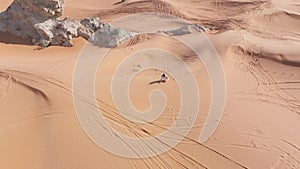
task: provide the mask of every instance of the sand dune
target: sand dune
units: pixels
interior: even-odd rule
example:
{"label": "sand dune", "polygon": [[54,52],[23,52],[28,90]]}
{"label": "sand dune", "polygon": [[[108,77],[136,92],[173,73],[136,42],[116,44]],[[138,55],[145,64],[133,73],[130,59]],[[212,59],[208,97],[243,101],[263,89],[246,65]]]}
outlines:
{"label": "sand dune", "polygon": [[[76,39],[72,48],[52,47],[40,50],[20,39],[2,32],[0,34],[0,148],[0,168],[12,169],[19,168],[43,168],[48,169],[74,168],[78,169],[89,168],[93,169],[100,168],[296,168],[300,167],[300,91],[300,29],[300,3],[294,0],[274,0],[266,1],[230,0],[182,1],[178,0],[150,1],[127,0],[123,3],[115,4],[120,1],[107,0],[103,1],[88,0],[84,1],[74,0],[65,0],[66,4],[65,16],[80,18],[98,15],[103,22],[110,22],[120,17],[143,12],[156,12],[174,15],[194,23],[204,25],[211,29],[206,34],[220,55],[225,71],[227,86],[227,96],[224,114],[216,131],[208,141],[202,144],[197,141],[206,119],[211,102],[211,85],[207,71],[199,59],[195,59],[195,53],[174,38],[151,34],[142,34],[124,42],[118,47],[111,50],[97,72],[96,89],[97,105],[112,128],[131,137],[142,138],[154,136],[162,132],[174,122],[180,108],[180,94],[174,78],[163,84],[148,85],[158,79],[162,71],[153,69],[141,72],[134,79],[129,90],[133,105],[140,110],[146,110],[150,105],[148,95],[154,89],[162,89],[168,98],[167,108],[160,118],[152,123],[138,124],[123,118],[116,109],[111,94],[112,75],[120,63],[136,51],[153,47],[164,49],[177,54],[181,58],[190,66],[198,83],[201,96],[199,115],[193,128],[181,143],[162,155],[149,158],[133,159],[117,156],[96,145],[81,127],[74,109],[72,94],[72,80],[76,61],[86,43],[84,39]],[[172,18],[169,23],[155,23],[156,15],[150,20],[141,21],[139,27],[143,28],[143,22],[153,22],[153,24],[164,24],[168,28],[174,28],[185,24]],[[4,0],[0,6],[0,10],[4,11],[13,0]],[[131,25],[114,23],[124,29],[130,29]],[[132,64],[132,72],[138,71],[140,67]]]}

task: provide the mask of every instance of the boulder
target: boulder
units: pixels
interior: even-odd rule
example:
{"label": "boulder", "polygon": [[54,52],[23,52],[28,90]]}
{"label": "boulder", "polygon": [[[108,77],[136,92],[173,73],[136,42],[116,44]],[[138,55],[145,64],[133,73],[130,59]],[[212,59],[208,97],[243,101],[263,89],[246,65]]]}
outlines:
{"label": "boulder", "polygon": [[[99,18],[72,19],[68,18],[62,19],[58,18],[63,15],[64,8],[64,0],[15,0],[6,10],[0,14],[0,31],[7,32],[31,41],[35,44],[43,47],[47,47],[50,45],[54,45],[70,47],[73,46],[72,39],[78,37],[82,37],[104,47],[116,47],[123,40],[128,39],[136,34],[132,32],[120,31],[109,24],[101,23]],[[100,39],[103,42],[99,42]]]}

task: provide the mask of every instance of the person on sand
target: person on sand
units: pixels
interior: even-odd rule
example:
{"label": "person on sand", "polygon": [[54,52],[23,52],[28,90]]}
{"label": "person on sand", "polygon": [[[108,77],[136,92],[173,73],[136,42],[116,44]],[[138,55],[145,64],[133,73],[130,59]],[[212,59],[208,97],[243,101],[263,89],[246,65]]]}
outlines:
{"label": "person on sand", "polygon": [[161,79],[159,81],[164,83],[169,79],[164,72],[161,76]]}

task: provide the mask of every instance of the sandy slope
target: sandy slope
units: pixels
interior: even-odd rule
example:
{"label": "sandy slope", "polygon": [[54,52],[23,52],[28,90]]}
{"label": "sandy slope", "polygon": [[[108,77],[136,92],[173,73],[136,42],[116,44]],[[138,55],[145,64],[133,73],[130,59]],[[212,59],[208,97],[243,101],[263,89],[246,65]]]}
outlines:
{"label": "sandy slope", "polygon": [[[249,1],[245,0],[191,1],[168,0],[164,1],[126,1],[118,5],[113,5],[116,1],[107,0],[103,1],[88,0],[84,1],[66,0],[66,16],[76,17],[97,16],[107,22],[124,15],[145,11],[167,13],[182,17],[192,22],[203,24],[214,29],[208,35],[221,57],[225,70],[227,85],[227,97],[224,115],[218,128],[211,138],[204,145],[196,142],[210,106],[210,86],[209,79],[204,67],[194,66],[198,61],[188,57],[186,61],[191,67],[200,85],[201,100],[199,115],[195,126],[184,141],[170,151],[160,156],[143,159],[129,159],[116,156],[100,148],[89,139],[81,127],[75,114],[72,98],[72,77],[76,60],[85,43],[84,39],[77,39],[73,48],[52,47],[42,50],[35,50],[36,47],[19,44],[15,44],[19,39],[0,33],[0,151],[0,168],[14,169],[19,168],[74,168],[78,169],[89,168],[93,169],[100,168],[300,168],[300,162],[300,126],[300,94],[299,90],[300,76],[300,30],[300,3],[295,0]],[[130,89],[130,95],[136,107],[143,110],[149,106],[148,97],[149,92],[154,89],[163,89],[168,97],[168,109],[154,125],[138,125],[123,119],[115,110],[110,92],[110,85],[113,72],[120,61],[134,52],[149,47],[159,47],[174,52],[179,56],[193,56],[193,52],[171,38],[154,35],[145,35],[126,42],[110,52],[107,59],[98,71],[96,85],[98,104],[111,125],[117,130],[131,136],[140,137],[150,136],[145,130],[154,135],[163,131],[161,127],[169,127],[177,114],[179,93],[173,78],[166,84],[148,86],[149,82],[158,78],[160,71],[151,70],[143,72],[136,77]],[[11,1],[6,0],[0,6],[3,11]]]}

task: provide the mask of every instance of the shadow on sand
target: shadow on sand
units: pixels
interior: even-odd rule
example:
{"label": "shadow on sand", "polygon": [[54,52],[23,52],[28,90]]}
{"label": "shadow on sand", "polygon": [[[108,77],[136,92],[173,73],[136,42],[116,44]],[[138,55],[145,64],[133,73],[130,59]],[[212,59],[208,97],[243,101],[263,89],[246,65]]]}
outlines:
{"label": "shadow on sand", "polygon": [[157,81],[153,81],[148,84],[150,85],[157,84],[164,83],[167,81],[165,80],[155,80]]}
{"label": "shadow on sand", "polygon": [[125,0],[121,0],[118,2],[112,4],[114,5],[118,5],[124,2],[125,2]]}

